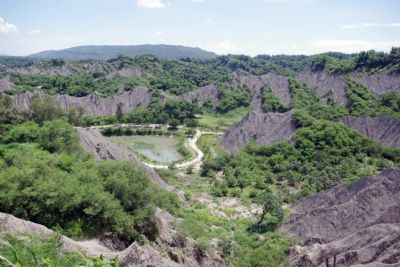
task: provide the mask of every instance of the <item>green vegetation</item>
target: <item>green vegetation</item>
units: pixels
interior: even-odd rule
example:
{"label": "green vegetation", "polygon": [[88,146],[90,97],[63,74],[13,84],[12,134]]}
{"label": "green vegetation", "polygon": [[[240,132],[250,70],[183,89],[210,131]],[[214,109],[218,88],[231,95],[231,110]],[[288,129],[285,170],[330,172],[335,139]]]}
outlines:
{"label": "green vegetation", "polygon": [[196,105],[183,100],[169,100],[163,105],[160,104],[160,99],[153,95],[152,104],[146,109],[137,108],[128,113],[124,115],[123,121],[129,123],[135,123],[139,124],[146,123],[167,123],[172,124],[176,122],[182,124],[189,120],[193,120],[195,118],[195,114],[202,112]]}
{"label": "green vegetation", "polygon": [[[183,219],[177,226],[177,231],[183,236],[191,237],[196,239],[201,249],[213,251],[217,250],[222,254],[226,262],[231,266],[272,266],[276,266],[286,261],[290,246],[294,240],[274,230],[278,224],[271,228],[274,219],[268,211],[262,224],[257,228],[259,218],[237,219],[220,216],[210,210],[209,205],[205,206],[198,203],[196,199],[200,195],[214,202],[218,205],[218,199],[213,201],[212,197],[208,195],[212,186],[210,178],[203,177],[196,173],[189,174],[182,178],[178,170],[158,170],[159,175],[168,183],[171,184],[185,192],[185,197],[188,201],[189,206],[182,210],[182,215]],[[228,216],[232,215],[232,211],[227,209],[220,211]]]}
{"label": "green vegetation", "polygon": [[102,95],[115,95],[121,87],[126,90],[130,90],[137,86],[147,86],[150,84],[146,80],[140,77],[135,77],[125,78],[117,75],[110,78],[104,77],[98,78],[96,73],[90,74],[81,73],[68,76],[52,76],[37,74],[32,74],[10,73],[11,81],[17,86],[10,93],[19,93],[36,90],[39,88],[50,94],[66,94],[74,96],[84,96],[95,93]]}
{"label": "green vegetation", "polygon": [[290,107],[298,109],[310,106],[320,101],[315,91],[308,88],[304,82],[300,82],[294,79],[289,79],[289,90],[291,94],[292,98],[290,105]]}
{"label": "green vegetation", "polygon": [[21,236],[15,237],[10,235],[6,235],[0,238],[0,266],[49,266],[77,267],[75,266],[90,267],[119,267],[118,263],[116,259],[106,262],[101,259],[102,258],[89,259],[80,253],[62,252],[61,249],[61,237],[57,235],[50,236],[45,238],[37,236]]}
{"label": "green vegetation", "polygon": [[400,48],[392,48],[391,53],[377,52],[373,50],[365,52],[361,52],[357,54],[347,55],[339,53],[328,53],[317,55],[312,57],[311,66],[311,70],[323,70],[327,71],[331,73],[338,73],[343,74],[355,71],[377,72],[385,70],[392,71],[399,71],[400,67]]}
{"label": "green vegetation", "polygon": [[[52,67],[66,67],[73,70],[74,74],[67,76],[51,76],[36,74],[11,73],[11,81],[17,86],[10,93],[30,91],[40,88],[51,94],[67,94],[77,96],[82,96],[94,93],[102,95],[113,95],[120,89],[130,90],[137,86],[145,86],[151,89],[158,89],[170,93],[178,95],[212,83],[223,84],[232,80],[231,71],[241,69],[256,75],[262,75],[270,72],[291,77],[300,72],[309,69],[316,71],[324,71],[343,74],[356,71],[367,72],[391,71],[397,73],[400,69],[400,48],[392,48],[390,53],[377,52],[373,50],[356,54],[327,53],[311,56],[291,56],[279,55],[273,56],[261,55],[254,57],[239,55],[233,55],[221,56],[209,59],[162,59],[149,55],[144,55],[133,58],[121,56],[109,60],[101,67],[97,60],[85,60],[70,62],[55,59],[39,61],[25,58],[11,57],[0,57],[0,63],[13,67],[20,67],[35,66],[39,68]],[[140,69],[142,73],[135,76],[125,77],[118,75],[107,75],[113,70],[117,71],[126,68]],[[94,69],[89,71],[84,65],[92,65]]]}
{"label": "green vegetation", "polygon": [[263,108],[265,112],[279,112],[281,113],[287,111],[287,108],[282,104],[281,104],[280,100],[272,91],[268,86],[264,86],[262,89],[263,95],[262,93],[262,98]]}
{"label": "green vegetation", "polygon": [[184,219],[177,227],[178,231],[184,236],[189,236],[197,239],[201,248],[206,250],[211,249],[210,243],[213,238],[218,238],[218,250],[222,252],[226,261],[233,266],[238,266],[254,267],[252,266],[274,267],[285,261],[288,254],[290,245],[293,240],[282,234],[276,232],[254,231],[253,227],[254,223],[252,220],[239,219],[235,220],[224,219],[220,217],[213,215],[202,206],[197,205],[186,210]]}
{"label": "green vegetation", "polygon": [[242,107],[248,107],[250,104],[250,97],[249,92],[245,91],[246,92],[242,92],[230,89],[230,90],[223,88],[218,91],[218,94],[219,102],[215,109],[216,112],[224,114],[228,112],[236,109]]}
{"label": "green vegetation", "polygon": [[355,116],[366,115],[373,116],[384,115],[388,115],[394,117],[400,118],[400,97],[392,92],[386,93],[379,96],[374,95],[366,88],[362,85],[349,79],[346,82],[347,87],[346,90],[346,94],[348,101],[347,107],[351,115]]}
{"label": "green vegetation", "polygon": [[[354,130],[346,128],[344,125],[316,119],[305,113],[300,112],[294,115],[300,127],[295,136],[296,146],[291,145],[285,142],[281,142],[270,145],[258,145],[251,143],[244,149],[235,155],[218,157],[214,159],[205,161],[202,168],[202,174],[207,176],[211,172],[223,171],[224,177],[223,182],[215,181],[212,192],[216,196],[224,196],[236,194],[240,188],[239,195],[243,195],[245,188],[254,189],[253,198],[267,188],[278,190],[280,195],[284,196],[286,201],[292,201],[297,198],[327,189],[345,181],[351,181],[359,177],[376,173],[377,170],[400,163],[400,150],[384,147],[368,139]],[[296,194],[290,194],[287,190],[287,185],[301,189]]]}
{"label": "green vegetation", "polygon": [[80,150],[75,130],[64,120],[45,121],[41,127],[32,121],[13,126],[1,136],[4,145],[0,145],[0,210],[13,215],[45,225],[71,237],[79,238],[97,235],[104,231],[111,231],[126,240],[131,240],[145,236],[152,238],[154,234],[155,228],[151,221],[155,206],[163,207],[174,213],[178,206],[178,200],[151,183],[144,171],[127,162],[107,161],[96,162]]}
{"label": "green vegetation", "polygon": [[[148,55],[135,57],[134,59],[122,56],[108,60],[107,64],[109,69],[120,70],[127,67],[135,68],[139,68],[149,75],[144,75],[130,76],[129,78],[118,75],[107,77],[105,72],[93,71],[91,72],[84,69],[83,65],[88,63],[95,65],[97,61],[91,61],[85,60],[69,63],[63,62],[60,66],[68,65],[77,72],[68,76],[52,76],[37,74],[31,74],[11,73],[11,81],[17,86],[11,93],[30,91],[40,88],[51,94],[67,94],[75,96],[84,96],[93,93],[98,93],[102,95],[113,95],[120,89],[130,90],[137,86],[145,86],[151,89],[158,89],[175,94],[181,94],[185,92],[190,91],[198,87],[207,85],[213,82],[228,82],[231,78],[228,69],[220,66],[216,66],[204,60],[190,59],[173,60],[163,59]],[[39,68],[56,66],[60,65],[50,61],[43,61],[37,64]],[[10,59],[9,62],[11,66],[20,65]],[[29,62],[30,66],[35,63]],[[2,59],[7,63],[7,59]]]}

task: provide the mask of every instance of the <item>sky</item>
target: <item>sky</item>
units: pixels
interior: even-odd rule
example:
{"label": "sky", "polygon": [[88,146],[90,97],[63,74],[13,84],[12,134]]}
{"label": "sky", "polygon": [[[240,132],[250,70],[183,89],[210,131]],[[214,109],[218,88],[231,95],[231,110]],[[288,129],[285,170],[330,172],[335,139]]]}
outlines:
{"label": "sky", "polygon": [[61,49],[81,45],[124,45],[147,44],[176,44],[196,47],[222,54],[244,54],[254,56],[258,54],[313,54],[330,51],[350,53],[372,49],[388,52],[392,46],[400,46],[400,0],[0,0],[0,54],[21,56],[49,49]]}

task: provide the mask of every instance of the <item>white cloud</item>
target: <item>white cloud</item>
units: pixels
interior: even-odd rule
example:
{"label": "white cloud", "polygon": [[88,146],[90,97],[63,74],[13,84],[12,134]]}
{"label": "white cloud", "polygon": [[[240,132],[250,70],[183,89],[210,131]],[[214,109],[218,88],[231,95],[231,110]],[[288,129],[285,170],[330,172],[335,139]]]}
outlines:
{"label": "white cloud", "polygon": [[400,46],[400,40],[386,41],[379,41],[357,40],[346,40],[324,39],[316,39],[310,41],[310,44],[319,51],[316,52],[336,51],[338,52],[351,53],[368,50],[373,49],[380,51],[389,51],[392,47],[396,46]]}
{"label": "white cloud", "polygon": [[210,24],[214,22],[212,19],[207,19],[204,21],[208,24]]}
{"label": "white cloud", "polygon": [[189,0],[192,2],[198,3],[202,3],[206,1],[207,0]]}
{"label": "white cloud", "polygon": [[230,54],[239,53],[240,49],[235,45],[229,41],[228,40],[224,40],[211,45],[209,45],[208,49],[217,53],[218,54]]}
{"label": "white cloud", "polygon": [[10,23],[6,21],[1,17],[0,18],[0,33],[13,33],[17,32],[17,28],[15,24]]}
{"label": "white cloud", "polygon": [[33,35],[40,34],[42,31],[39,29],[33,29],[29,31],[28,34]]}
{"label": "white cloud", "polygon": [[166,6],[163,2],[162,0],[137,0],[137,5],[140,7],[152,9],[155,8],[164,8]]}
{"label": "white cloud", "polygon": [[164,34],[163,33],[162,31],[157,31],[153,33],[153,36],[158,37]]}
{"label": "white cloud", "polygon": [[400,22],[396,22],[392,23],[367,23],[349,24],[343,25],[342,28],[347,29],[366,28],[372,27],[387,28],[396,28],[400,27]]}

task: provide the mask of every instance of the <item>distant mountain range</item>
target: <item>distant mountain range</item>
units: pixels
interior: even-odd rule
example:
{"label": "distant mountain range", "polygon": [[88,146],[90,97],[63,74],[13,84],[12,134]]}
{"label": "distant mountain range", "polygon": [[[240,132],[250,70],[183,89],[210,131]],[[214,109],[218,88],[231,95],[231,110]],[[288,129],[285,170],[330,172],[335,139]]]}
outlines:
{"label": "distant mountain range", "polygon": [[72,47],[67,49],[57,50],[52,50],[44,51],[30,55],[29,57],[42,59],[61,58],[68,60],[92,59],[105,60],[116,57],[120,55],[131,57],[140,56],[140,55],[149,54],[162,58],[170,59],[191,58],[208,59],[218,56],[214,53],[203,50],[204,49],[175,45],[109,45],[97,46],[93,45]]}

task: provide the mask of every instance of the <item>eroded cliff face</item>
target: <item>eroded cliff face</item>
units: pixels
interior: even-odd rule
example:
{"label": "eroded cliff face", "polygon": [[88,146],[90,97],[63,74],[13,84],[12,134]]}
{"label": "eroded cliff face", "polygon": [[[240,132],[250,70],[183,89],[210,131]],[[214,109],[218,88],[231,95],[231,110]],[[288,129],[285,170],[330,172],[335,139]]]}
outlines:
{"label": "eroded cliff face", "polygon": [[[332,92],[335,102],[339,105],[345,105],[347,101],[345,92],[346,88],[345,80],[347,77],[366,86],[371,92],[378,95],[387,92],[392,91],[400,95],[400,73],[394,73],[384,72],[377,74],[368,74],[352,73],[347,75],[335,74],[331,74],[326,72],[316,71],[307,71],[297,74],[295,79],[304,82],[309,89],[316,90],[317,95],[326,103],[326,97],[329,92]],[[280,100],[282,104],[286,105],[290,103],[291,97],[289,86],[288,77],[283,76],[271,73],[259,76],[254,75],[240,69],[233,72],[233,79],[230,85],[239,90],[248,90],[252,98],[251,103],[252,108],[256,110],[262,110],[262,88],[267,85]],[[217,88],[213,88],[214,91],[210,92],[211,84],[210,86],[202,87],[194,91],[184,94],[183,98],[187,100],[199,99],[202,104],[206,99],[206,94],[210,93],[211,99],[214,105],[218,104],[217,92]]]}
{"label": "eroded cliff face", "polygon": [[217,85],[213,84],[202,87],[200,87],[192,91],[182,94],[180,97],[187,101],[196,103],[197,105],[202,106],[206,101],[210,100],[211,104],[215,107],[217,105],[219,101],[218,94],[218,89]]}
{"label": "eroded cliff face", "polygon": [[370,266],[382,266],[387,263],[391,266],[400,266],[400,169],[388,169],[375,176],[364,177],[348,185],[343,185],[301,200],[291,208],[291,214],[282,227],[282,231],[292,236],[301,238],[302,242],[291,249],[290,260],[293,266],[325,266],[327,260],[332,267],[336,258],[336,266],[348,266],[358,264],[373,264]]}
{"label": "eroded cliff face", "polygon": [[291,98],[290,96],[288,78],[286,77],[270,73],[260,76],[253,75],[249,73],[242,70],[238,70],[233,73],[234,78],[232,83],[233,87],[238,88],[241,90],[249,90],[251,97],[251,105],[253,109],[258,110],[262,110],[262,95],[263,91],[262,88],[267,85],[272,91],[280,99],[283,104],[288,104]]}
{"label": "eroded cliff face", "polygon": [[87,60],[87,61],[81,64],[73,64],[65,63],[61,65],[57,66],[49,66],[33,65],[25,67],[9,67],[4,65],[0,65],[0,71],[9,73],[32,74],[37,74],[49,76],[70,76],[75,74],[79,74],[83,73],[87,74],[100,73],[109,78],[113,77],[117,75],[124,77],[138,77],[146,74],[141,70],[141,69],[130,65],[118,67],[113,64],[107,62]]}
{"label": "eroded cliff face", "polygon": [[258,111],[252,111],[241,121],[233,125],[222,137],[221,144],[225,150],[231,153],[235,153],[237,152],[248,144],[250,140],[254,139],[257,144],[271,144],[280,141],[292,141],[296,126],[293,120],[292,112],[282,113],[265,113]]}
{"label": "eroded cliff face", "polygon": [[400,120],[387,116],[372,117],[368,116],[363,116],[359,117],[351,117],[341,118],[336,121],[341,122],[348,127],[355,129],[369,138],[377,141],[387,146],[394,147],[400,147]]}
{"label": "eroded cliff face", "polygon": [[29,92],[12,96],[14,106],[22,110],[28,110],[31,102],[33,98],[37,97],[41,99],[44,99],[48,97],[52,98],[57,103],[65,110],[75,107],[82,107],[84,110],[86,115],[100,116],[101,115],[115,115],[119,103],[122,103],[123,112],[130,112],[133,108],[138,107],[146,108],[149,104],[151,99],[151,93],[146,87],[138,87],[129,91],[125,91],[118,95],[106,97],[101,97],[93,95],[90,95],[82,97],[78,97],[66,95],[47,95],[41,91]]}
{"label": "eroded cliff face", "polygon": [[318,72],[304,72],[296,76],[296,79],[305,82],[308,88],[315,89],[317,94],[322,100],[324,102],[326,101],[325,97],[327,93],[331,91],[333,95],[335,102],[339,105],[346,105],[347,101],[345,93],[345,82],[344,80],[345,76],[333,74],[329,74],[325,72],[321,72],[317,71]]}

